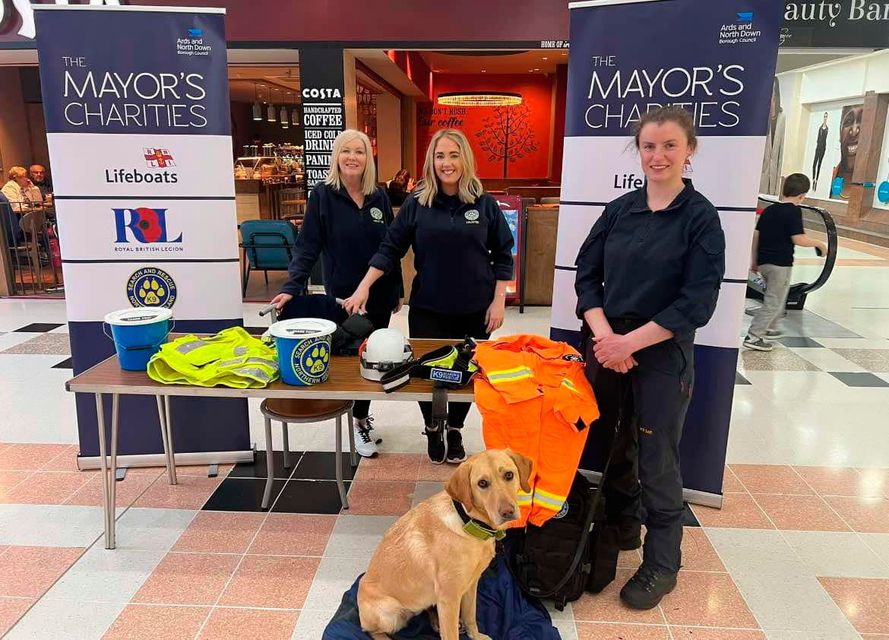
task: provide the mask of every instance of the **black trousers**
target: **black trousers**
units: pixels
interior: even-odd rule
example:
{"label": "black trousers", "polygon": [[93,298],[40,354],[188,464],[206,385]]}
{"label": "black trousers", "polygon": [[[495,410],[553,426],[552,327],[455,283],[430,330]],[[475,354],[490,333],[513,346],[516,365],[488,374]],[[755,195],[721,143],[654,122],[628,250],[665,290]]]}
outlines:
{"label": "black trousers", "polygon": [[[643,552],[643,562],[676,573],[681,566],[681,553],[683,502],[679,452],[679,445],[693,385],[693,341],[678,342],[670,339],[633,354],[639,364],[624,375],[600,366],[593,355],[592,342],[588,340],[585,348],[587,376],[594,390],[601,416],[591,428],[591,437],[599,437],[603,469],[605,455],[611,450],[611,464],[603,485],[606,515],[610,521],[637,519],[645,523],[647,530]],[[612,328],[618,333],[626,333],[628,328],[612,321]]]}
{"label": "black trousers", "polygon": [[[461,340],[467,336],[475,338],[486,339],[491,335],[486,330],[485,316],[486,310],[469,314],[455,315],[443,314],[431,311],[411,307],[409,311],[409,329],[411,338],[428,338]],[[470,403],[449,403],[448,410],[448,426],[454,428],[462,428],[470,408]],[[432,402],[419,402],[425,426],[431,426]]]}
{"label": "black trousers", "polygon": [[819,177],[819,176],[824,155],[826,151],[826,147],[816,147],[814,159],[813,164],[813,179],[816,183]]}
{"label": "black trousers", "polygon": [[[391,312],[382,312],[372,313],[368,312],[365,317],[373,324],[375,330],[388,327],[391,319]],[[353,410],[353,417],[359,419],[366,419],[369,413],[370,400],[355,400]]]}

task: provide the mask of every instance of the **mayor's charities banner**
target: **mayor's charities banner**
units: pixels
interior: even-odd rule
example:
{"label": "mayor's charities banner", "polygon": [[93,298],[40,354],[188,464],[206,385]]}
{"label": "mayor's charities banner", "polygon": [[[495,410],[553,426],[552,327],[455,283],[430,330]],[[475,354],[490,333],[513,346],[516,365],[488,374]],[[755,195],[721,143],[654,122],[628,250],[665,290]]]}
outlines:
{"label": "mayor's charities banner", "polygon": [[[582,242],[608,202],[645,184],[633,142],[633,126],[647,110],[664,105],[681,105],[693,114],[700,144],[687,173],[696,188],[717,207],[726,239],[726,271],[715,314],[708,325],[697,332],[695,355],[695,387],[681,446],[683,479],[691,498],[718,504],[721,490],[752,235],[782,15],[782,4],[768,0],[621,0],[570,3],[570,55],[562,182],[551,327],[552,338],[577,342],[581,325],[575,313],[575,261]],[[593,470],[602,452],[587,450],[581,465]]]}
{"label": "mayor's charities banner", "polygon": [[[49,151],[52,165],[74,371],[78,374],[114,353],[114,343],[103,333],[103,319],[108,312],[134,307],[166,307],[172,309],[177,332],[211,332],[242,323],[237,230],[231,161],[232,151],[223,10],[120,6],[36,5],[40,72]],[[240,400],[180,399],[171,401],[176,452],[181,453],[211,452],[200,461],[223,463],[250,451],[246,401]],[[153,456],[162,464],[162,443],[154,397],[125,396],[120,400],[120,455]],[[99,455],[94,399],[78,393],[77,406],[81,459]]]}

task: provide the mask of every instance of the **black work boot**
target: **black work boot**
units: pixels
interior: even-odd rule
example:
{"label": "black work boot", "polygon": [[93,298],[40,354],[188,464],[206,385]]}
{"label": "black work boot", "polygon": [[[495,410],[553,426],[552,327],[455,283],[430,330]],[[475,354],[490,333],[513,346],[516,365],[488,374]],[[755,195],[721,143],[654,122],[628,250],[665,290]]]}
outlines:
{"label": "black work boot", "polygon": [[447,432],[447,443],[446,462],[456,464],[466,461],[466,453],[463,445],[461,428],[448,427]]}
{"label": "black work boot", "polygon": [[618,528],[618,538],[619,550],[624,551],[634,550],[642,547],[641,528],[641,522],[639,519],[630,517],[620,517],[617,522]]}
{"label": "black work boot", "polygon": [[430,460],[433,464],[441,464],[446,461],[447,452],[447,448],[442,430],[432,430],[428,425],[425,429],[424,434],[427,438],[427,453]]}
{"label": "black work boot", "polygon": [[644,610],[651,609],[657,606],[664,596],[670,593],[675,587],[677,583],[677,573],[643,563],[622,589],[620,593],[621,600],[630,608]]}

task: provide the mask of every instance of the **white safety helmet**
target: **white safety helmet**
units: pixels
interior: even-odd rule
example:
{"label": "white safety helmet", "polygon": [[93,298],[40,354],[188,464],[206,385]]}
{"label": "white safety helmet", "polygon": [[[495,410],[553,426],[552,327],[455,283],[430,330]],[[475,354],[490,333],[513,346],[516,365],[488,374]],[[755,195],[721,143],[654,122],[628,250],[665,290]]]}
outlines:
{"label": "white safety helmet", "polygon": [[360,370],[362,377],[370,380],[379,381],[385,373],[413,359],[412,349],[408,341],[399,331],[389,328],[375,330],[364,342],[359,349]]}

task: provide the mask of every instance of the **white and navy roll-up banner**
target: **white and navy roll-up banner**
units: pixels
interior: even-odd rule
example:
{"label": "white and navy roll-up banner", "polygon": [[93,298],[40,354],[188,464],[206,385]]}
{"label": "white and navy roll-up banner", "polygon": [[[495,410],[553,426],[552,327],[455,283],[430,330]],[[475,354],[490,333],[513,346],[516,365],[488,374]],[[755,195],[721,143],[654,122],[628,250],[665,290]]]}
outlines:
{"label": "white and navy roll-up banner", "polygon": [[[697,331],[695,352],[696,382],[681,446],[683,476],[686,489],[707,494],[721,494],[742,315],[761,166],[783,5],[771,0],[598,0],[570,3],[570,56],[562,183],[551,328],[553,338],[576,342],[581,324],[575,313],[575,261],[580,246],[607,203],[645,183],[632,137],[634,124],[650,108],[678,103],[693,114],[700,143],[687,177],[717,207],[727,240],[726,271],[715,314],[707,326]],[[587,450],[581,465],[593,470],[602,452]]]}
{"label": "white and navy roll-up banner", "polygon": [[[115,352],[113,342],[103,333],[103,317],[111,311],[138,306],[164,306],[173,310],[176,332],[211,332],[242,323],[224,16],[222,9],[35,5],[41,82],[63,265],[74,372],[82,372]],[[246,402],[242,400],[174,399],[172,406],[176,452],[218,452],[218,462],[250,449]],[[123,455],[146,455],[163,453],[154,398],[124,397],[121,401],[119,452]],[[99,455],[94,399],[78,393],[77,404],[81,457]]]}

